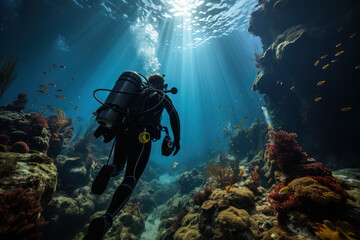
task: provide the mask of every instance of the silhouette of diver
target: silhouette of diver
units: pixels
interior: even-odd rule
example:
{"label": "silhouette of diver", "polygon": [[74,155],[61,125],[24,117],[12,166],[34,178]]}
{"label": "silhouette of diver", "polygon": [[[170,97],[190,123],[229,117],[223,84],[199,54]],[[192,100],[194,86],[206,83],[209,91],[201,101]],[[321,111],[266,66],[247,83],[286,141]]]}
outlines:
{"label": "silhouette of diver", "polygon": [[[141,102],[142,112],[130,118],[125,125],[119,130],[115,132],[106,132],[105,128],[101,126],[95,131],[95,136],[104,135],[106,143],[115,133],[115,146],[113,163],[109,165],[104,165],[93,182],[92,189],[93,193],[101,195],[105,190],[110,178],[119,175],[127,163],[124,179],[115,192],[106,213],[100,217],[93,219],[89,226],[88,231],[83,240],[95,240],[102,239],[106,232],[111,228],[114,216],[122,209],[129,199],[132,194],[137,183],[145,168],[149,158],[151,150],[151,140],[155,141],[160,139],[161,135],[161,131],[164,127],[160,126],[162,113],[165,108],[170,118],[170,122],[174,137],[174,141],[172,143],[166,128],[166,136],[162,145],[163,155],[169,156],[174,149],[174,155],[176,155],[180,148],[180,124],[179,117],[170,97],[164,93],[166,93],[167,84],[164,84],[164,77],[157,74],[149,76],[146,86],[141,89],[145,89],[137,99],[137,106]],[[127,73],[130,75],[125,77],[133,82],[135,72],[125,72],[120,77]],[[174,88],[170,91],[175,94],[178,90]],[[101,111],[105,107],[100,107],[97,112]],[[118,90],[117,94],[121,93]],[[169,145],[167,150],[166,145]]]}

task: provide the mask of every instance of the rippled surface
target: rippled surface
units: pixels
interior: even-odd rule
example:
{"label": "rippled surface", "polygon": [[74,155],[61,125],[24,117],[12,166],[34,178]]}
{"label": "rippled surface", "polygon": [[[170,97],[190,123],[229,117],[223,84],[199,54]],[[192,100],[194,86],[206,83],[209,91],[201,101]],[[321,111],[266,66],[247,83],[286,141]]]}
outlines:
{"label": "rippled surface", "polygon": [[175,34],[179,34],[179,36],[183,36],[184,32],[190,33],[191,38],[187,46],[197,46],[202,44],[213,38],[226,35],[235,30],[247,30],[248,24],[250,19],[250,15],[255,9],[257,4],[257,0],[220,0],[216,1],[190,0],[144,0],[140,1],[112,0],[73,0],[73,2],[82,8],[97,8],[107,16],[115,19],[119,19],[127,21],[131,24],[138,25],[139,22],[144,23],[151,24],[155,30],[165,24],[172,24],[175,28]]}

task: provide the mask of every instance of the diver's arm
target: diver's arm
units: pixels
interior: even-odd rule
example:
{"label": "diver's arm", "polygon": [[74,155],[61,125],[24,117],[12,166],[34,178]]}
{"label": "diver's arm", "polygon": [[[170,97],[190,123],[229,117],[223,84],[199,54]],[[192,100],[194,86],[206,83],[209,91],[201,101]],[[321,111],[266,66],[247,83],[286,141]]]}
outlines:
{"label": "diver's arm", "polygon": [[163,102],[167,112],[168,112],[170,120],[170,122],[174,137],[174,144],[176,148],[174,155],[178,152],[180,148],[179,144],[180,140],[180,122],[178,114],[170,98],[166,95]]}

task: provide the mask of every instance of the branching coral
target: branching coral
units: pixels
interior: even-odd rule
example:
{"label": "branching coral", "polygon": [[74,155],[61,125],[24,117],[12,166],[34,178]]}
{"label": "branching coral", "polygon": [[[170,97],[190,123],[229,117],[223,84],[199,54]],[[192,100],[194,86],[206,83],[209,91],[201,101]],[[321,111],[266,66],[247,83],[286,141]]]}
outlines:
{"label": "branching coral", "polygon": [[40,239],[41,235],[42,235],[41,230],[47,223],[40,215],[42,208],[40,204],[39,198],[33,194],[19,187],[18,189],[5,192],[0,198],[0,239],[24,239],[35,240]]}
{"label": "branching coral", "polygon": [[222,165],[224,164],[217,163],[217,164],[210,162],[204,169],[203,176],[207,179],[211,178],[213,181],[217,183],[220,187],[224,187],[228,185],[232,185],[240,181],[242,177],[237,171],[238,170],[233,167],[229,167]]}
{"label": "branching coral", "polygon": [[28,123],[31,128],[40,129],[45,128],[49,128],[48,123],[48,121],[40,114],[32,113],[32,114]]}
{"label": "branching coral", "polygon": [[279,132],[269,131],[270,141],[267,145],[268,158],[276,160],[279,168],[282,169],[289,169],[293,165],[299,162],[307,157],[306,153],[302,152],[302,148],[300,147],[295,139],[298,136],[294,133],[289,133],[285,131],[280,130]]}
{"label": "branching coral", "polygon": [[258,166],[257,166],[255,167],[254,168],[252,172],[251,170],[251,175],[250,184],[249,188],[253,191],[257,191],[257,189],[259,186],[259,175],[257,171],[258,170]]}
{"label": "branching coral", "polygon": [[0,61],[2,64],[1,68],[0,69],[0,99],[1,97],[10,85],[17,77],[17,73],[14,74],[15,69],[18,61],[18,58],[14,60],[11,60],[8,56],[5,62],[1,61],[4,59],[1,59]]}
{"label": "branching coral", "polygon": [[356,231],[350,224],[346,222],[342,222],[338,220],[335,224],[328,220],[324,220],[323,223],[324,224],[318,223],[312,228],[317,236],[322,240],[334,240],[332,239],[341,240],[353,240],[358,239],[359,236],[357,236]]}
{"label": "branching coral", "polygon": [[27,95],[25,93],[21,93],[19,94],[18,94],[16,99],[13,103],[5,105],[4,108],[11,111],[20,111],[26,108],[26,106],[25,106],[28,100],[26,97]]}
{"label": "branching coral", "polygon": [[283,194],[279,193],[280,189],[284,188],[286,186],[283,183],[277,184],[268,196],[268,200],[276,211],[282,213],[286,213],[290,211],[295,209],[301,205],[301,203],[298,197],[291,192],[289,191]]}
{"label": "branching coral", "polygon": [[212,185],[207,185],[209,186],[204,187],[203,191],[200,191],[195,194],[192,198],[194,202],[196,205],[200,205],[205,201],[206,201],[211,194],[212,193],[211,186]]}

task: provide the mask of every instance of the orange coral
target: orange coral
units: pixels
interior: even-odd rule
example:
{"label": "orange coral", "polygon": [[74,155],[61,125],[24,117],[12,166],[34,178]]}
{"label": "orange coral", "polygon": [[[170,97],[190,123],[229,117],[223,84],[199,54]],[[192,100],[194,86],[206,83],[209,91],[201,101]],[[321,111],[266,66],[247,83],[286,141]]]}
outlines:
{"label": "orange coral", "polygon": [[356,235],[355,230],[350,224],[346,222],[342,222],[338,220],[335,225],[330,221],[328,220],[324,220],[323,223],[317,223],[313,229],[316,235],[322,240],[331,240],[335,239],[340,240],[353,240],[358,239],[359,236]]}

